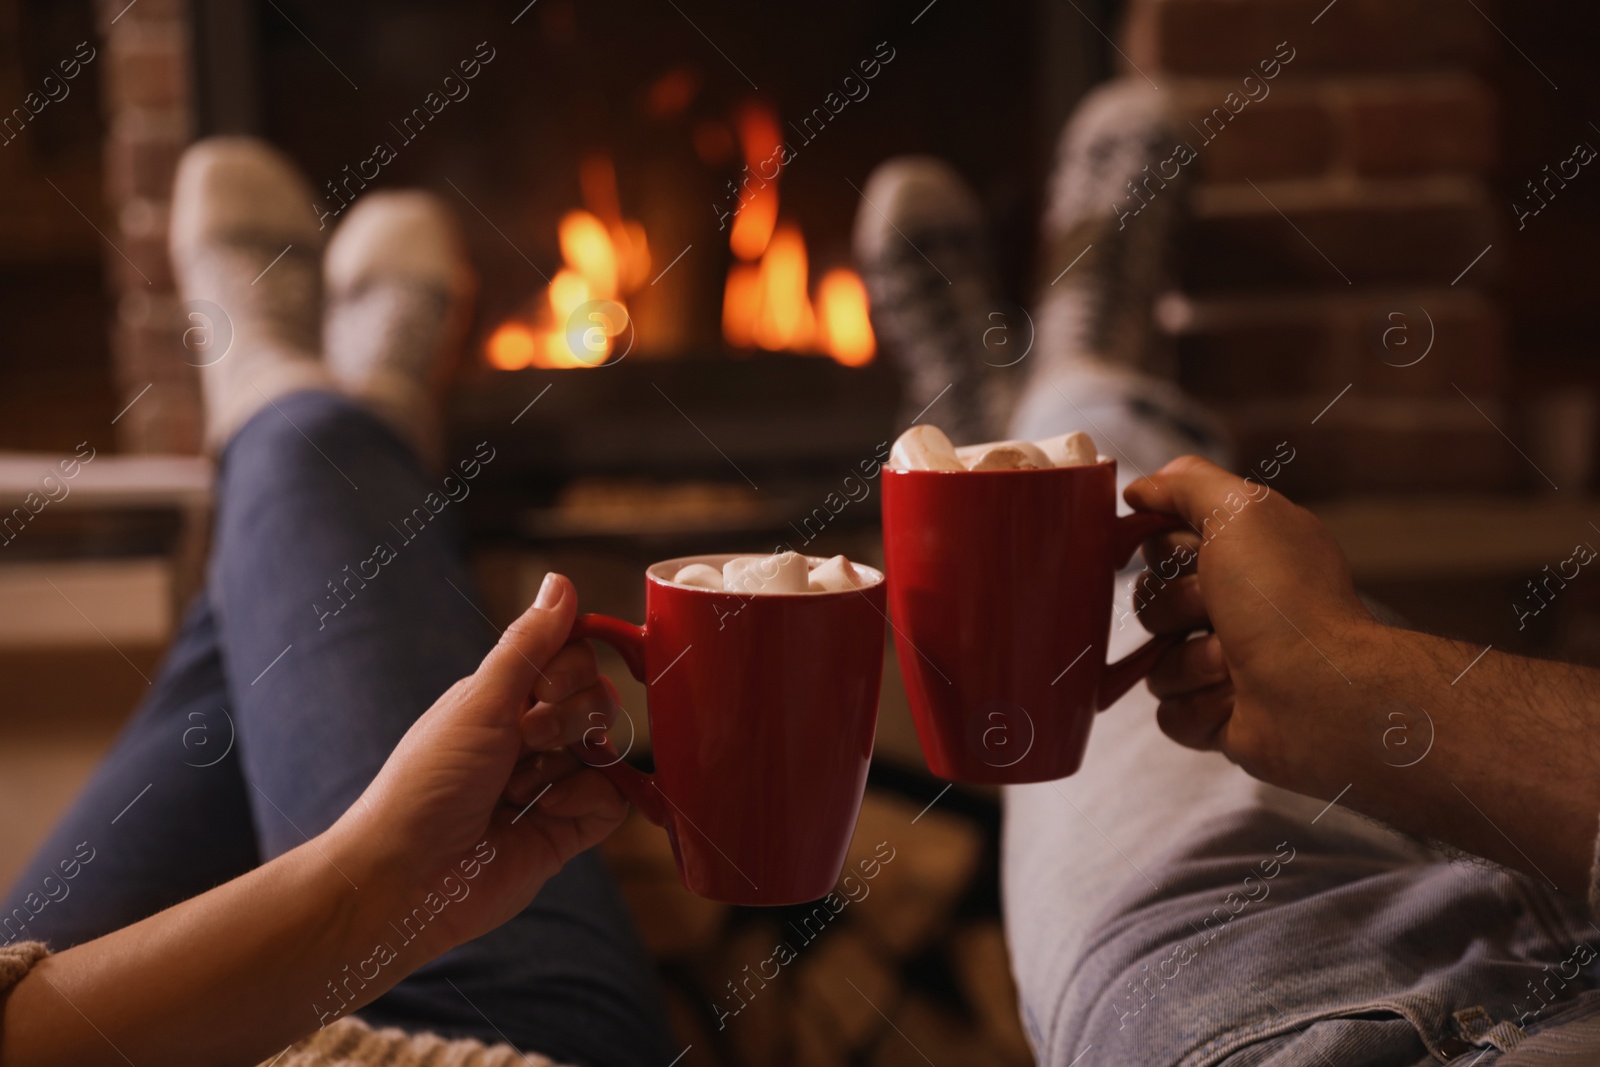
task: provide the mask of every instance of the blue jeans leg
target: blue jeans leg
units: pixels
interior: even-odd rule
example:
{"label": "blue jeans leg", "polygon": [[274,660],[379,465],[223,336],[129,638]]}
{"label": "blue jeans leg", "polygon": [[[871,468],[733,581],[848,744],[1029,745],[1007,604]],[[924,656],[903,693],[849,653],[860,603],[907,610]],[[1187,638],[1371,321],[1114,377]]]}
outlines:
{"label": "blue jeans leg", "polygon": [[[221,699],[238,731],[235,749],[218,767],[232,766],[231,821],[220,804],[190,795],[186,802],[215,817],[169,842],[170,821],[151,819],[154,845],[131,841],[124,861],[160,891],[119,899],[83,928],[102,934],[290,849],[327,828],[360,795],[411,723],[455,680],[473,671],[496,637],[473,599],[455,516],[495,447],[487,441],[444,475],[426,479],[411,451],[382,423],[340,396],[308,392],[281,398],[242,427],[223,456],[206,605],[196,611],[209,625],[186,629],[163,674],[163,684],[78,806],[108,820],[148,780],[149,751],[183,743],[166,737],[188,714],[177,694],[193,691],[196,708]],[[371,1022],[513,1045],[577,1064],[663,1064],[672,1057],[654,976],[617,889],[597,856],[586,853],[567,866],[519,917],[414,973],[360,1014]],[[81,841],[88,827],[69,818],[28,876],[47,870],[61,844]],[[230,866],[188,867],[197,848],[218,848],[215,838],[228,839]],[[205,684],[173,666],[187,655],[211,663]],[[157,795],[155,786],[118,822],[119,829]],[[83,867],[85,879],[105,855]]]}
{"label": "blue jeans leg", "polygon": [[145,702],[127,724],[66,815],[47,838],[6,898],[0,929],[0,942],[43,939],[58,951],[116,930],[248,871],[258,863],[256,841],[238,753],[214,614],[203,596],[192,605]]}

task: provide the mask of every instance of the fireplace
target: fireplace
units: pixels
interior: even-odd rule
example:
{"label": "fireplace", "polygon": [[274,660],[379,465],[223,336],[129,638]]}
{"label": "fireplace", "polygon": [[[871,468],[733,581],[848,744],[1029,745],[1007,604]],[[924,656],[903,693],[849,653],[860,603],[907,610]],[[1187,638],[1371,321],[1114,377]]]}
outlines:
{"label": "fireplace", "polygon": [[970,176],[990,208],[1012,288],[1024,286],[1045,145],[1096,64],[1062,58],[1095,54],[1083,16],[1022,0],[974,7],[834,0],[793,10],[723,1],[577,4],[571,0],[316,4],[303,0],[213,0],[192,5],[196,132],[257,132],[287,150],[310,175],[328,225],[366,188],[426,186],[459,210],[482,282],[474,334],[449,417],[458,445],[492,436],[512,458],[496,474],[522,498],[545,499],[581,477],[707,478],[762,490],[847,469],[893,435],[897,383],[867,323],[864,292],[849,263],[849,233],[870,168],[898,152],[935,151]]}

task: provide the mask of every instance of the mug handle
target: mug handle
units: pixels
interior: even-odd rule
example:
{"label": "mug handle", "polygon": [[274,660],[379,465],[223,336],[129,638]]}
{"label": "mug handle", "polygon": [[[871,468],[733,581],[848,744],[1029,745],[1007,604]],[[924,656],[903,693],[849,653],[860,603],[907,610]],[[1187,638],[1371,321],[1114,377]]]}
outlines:
{"label": "mug handle", "polygon": [[[1096,695],[1096,711],[1105,710],[1148,674],[1163,654],[1187,640],[1188,632],[1154,636],[1133,652],[1105,668]],[[1120,569],[1147,538],[1160,533],[1188,528],[1188,523],[1182,517],[1159,512],[1138,511],[1116,518],[1113,533],[1113,557]]]}
{"label": "mug handle", "polygon": [[[608,739],[591,740],[586,733],[584,740],[568,745],[567,749],[577,760],[604,775],[619,792],[657,826],[666,826],[667,816],[665,798],[653,776],[640,771],[627,764]],[[582,614],[577,617],[570,635],[572,640],[595,639],[610,645],[621,655],[631,674],[641,682],[645,681],[644,644],[646,629],[612,617],[598,614]]]}

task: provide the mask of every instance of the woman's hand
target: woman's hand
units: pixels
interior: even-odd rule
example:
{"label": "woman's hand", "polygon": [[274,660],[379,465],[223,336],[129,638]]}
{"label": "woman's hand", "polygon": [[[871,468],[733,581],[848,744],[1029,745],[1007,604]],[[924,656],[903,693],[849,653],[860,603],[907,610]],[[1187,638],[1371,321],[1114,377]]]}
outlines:
{"label": "woman's hand", "polygon": [[384,892],[401,917],[428,901],[434,919],[428,924],[427,951],[430,956],[489,931],[526,907],[542,885],[575,855],[599,842],[621,822],[627,805],[603,776],[578,764],[561,747],[612,721],[618,705],[614,688],[599,673],[588,643],[567,643],[577,610],[577,594],[565,576],[548,574],[533,606],[508,628],[474,674],[454,684],[409,730],[357,804],[328,831],[334,857],[349,855],[353,866],[395,887]]}
{"label": "woman's hand", "polygon": [[576,614],[576,593],[565,577],[550,575],[533,606],[510,627],[473,675],[457,683],[414,723],[359,801],[326,832],[231,881],[106,936],[71,947],[39,963],[0,1003],[0,1062],[28,1067],[159,1062],[253,1064],[274,1057],[285,1045],[369,1003],[419,965],[515,916],[563,864],[607,835],[623,818],[626,804],[605,780],[558,749],[612,718],[616,694],[597,672],[588,646],[567,643]]}

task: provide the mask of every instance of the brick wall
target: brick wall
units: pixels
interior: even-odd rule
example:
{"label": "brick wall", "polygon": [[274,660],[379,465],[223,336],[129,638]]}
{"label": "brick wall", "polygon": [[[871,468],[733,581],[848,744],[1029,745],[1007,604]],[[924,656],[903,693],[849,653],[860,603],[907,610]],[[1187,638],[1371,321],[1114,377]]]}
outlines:
{"label": "brick wall", "polygon": [[202,430],[197,374],[180,341],[185,323],[175,289],[166,247],[170,192],[176,162],[193,129],[189,5],[183,0],[98,0],[97,20],[106,56],[103,89],[108,132],[104,161],[107,200],[113,222],[112,236],[122,254],[107,257],[118,312],[111,327],[116,386],[124,405],[138,399],[118,422],[119,442],[126,451],[196,452],[199,448]]}
{"label": "brick wall", "polygon": [[1408,489],[1495,490],[1515,487],[1529,474],[1496,428],[1508,425],[1505,311],[1494,288],[1500,256],[1493,250],[1467,269],[1488,245],[1503,246],[1502,212],[1492,203],[1486,177],[1499,160],[1498,100],[1480,72],[1500,46],[1488,21],[1470,5],[1440,0],[1132,0],[1121,43],[1132,77],[1143,75],[1174,94],[1193,134],[1201,178],[1179,264],[1180,293],[1162,302],[1160,320],[1176,335],[1182,381],[1217,407],[1238,435],[1243,465],[1271,455],[1276,442],[1288,440],[1298,453],[1279,485],[1303,495]]}

